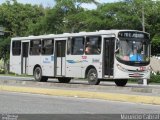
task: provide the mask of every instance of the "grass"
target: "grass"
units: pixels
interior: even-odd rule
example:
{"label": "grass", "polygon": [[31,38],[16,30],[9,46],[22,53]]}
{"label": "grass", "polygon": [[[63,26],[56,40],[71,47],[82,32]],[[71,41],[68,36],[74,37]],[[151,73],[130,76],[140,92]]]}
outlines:
{"label": "grass", "polygon": [[4,74],[0,73],[0,76],[10,76],[23,77],[32,77],[32,75],[26,75],[24,74],[20,75],[13,73],[5,73],[7,74],[3,73]]}

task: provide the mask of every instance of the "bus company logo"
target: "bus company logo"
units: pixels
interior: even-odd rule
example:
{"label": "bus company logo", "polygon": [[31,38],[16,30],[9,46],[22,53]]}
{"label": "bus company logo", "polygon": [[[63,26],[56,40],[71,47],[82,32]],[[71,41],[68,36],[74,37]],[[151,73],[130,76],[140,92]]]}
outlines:
{"label": "bus company logo", "polygon": [[67,62],[72,64],[76,63],[80,63],[82,61],[78,60],[77,61],[71,60],[67,60]]}
{"label": "bus company logo", "polygon": [[99,63],[100,61],[100,59],[97,59],[93,58],[92,61],[94,63]]}
{"label": "bus company logo", "polygon": [[87,62],[89,61],[85,60],[75,60],[77,61],[73,60],[67,60],[68,63],[73,64],[77,63],[81,63],[84,62],[82,63]]}
{"label": "bus company logo", "polygon": [[50,59],[46,58],[45,57],[45,61],[48,61]]}
{"label": "bus company logo", "polygon": [[137,73],[132,74],[135,76],[139,76],[141,74]]}
{"label": "bus company logo", "polygon": [[87,56],[82,56],[82,59],[87,59]]}
{"label": "bus company logo", "polygon": [[50,58],[44,58],[43,63],[50,63],[52,62],[48,59]]}

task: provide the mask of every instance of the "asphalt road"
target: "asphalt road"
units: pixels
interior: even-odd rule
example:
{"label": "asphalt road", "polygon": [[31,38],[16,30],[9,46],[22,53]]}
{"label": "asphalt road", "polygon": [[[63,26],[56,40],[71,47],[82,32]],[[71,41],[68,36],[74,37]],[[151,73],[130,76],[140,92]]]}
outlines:
{"label": "asphalt road", "polygon": [[30,81],[35,79],[32,77],[26,77],[12,76],[4,76],[0,75],[0,80],[27,80],[25,81],[29,80]]}
{"label": "asphalt road", "polygon": [[7,113],[26,114],[107,114],[136,113],[159,113],[160,107],[160,106],[156,105],[149,105],[137,103],[120,102],[116,102],[103,100],[96,100],[83,98],[67,97],[50,96],[46,95],[31,94],[25,93],[17,93],[0,91],[0,113]]}

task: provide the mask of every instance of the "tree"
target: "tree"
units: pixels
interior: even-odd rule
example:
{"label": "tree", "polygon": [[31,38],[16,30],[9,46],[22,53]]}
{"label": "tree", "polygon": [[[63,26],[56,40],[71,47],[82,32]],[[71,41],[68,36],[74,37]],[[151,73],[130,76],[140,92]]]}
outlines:
{"label": "tree", "polygon": [[152,46],[151,45],[152,50],[151,48],[152,55],[155,55],[160,54],[160,34],[158,32],[155,36],[154,34],[154,37],[153,37],[151,42]]}
{"label": "tree", "polygon": [[9,53],[10,47],[9,42],[10,44],[10,38],[8,37],[1,37],[0,40],[0,52],[1,50],[0,55],[0,59],[4,61],[4,64],[5,72],[7,71],[6,65],[7,66],[9,58]]}
{"label": "tree", "polygon": [[[0,21],[3,25],[5,27],[6,31],[10,31],[12,34],[12,36],[25,36],[28,29],[28,24],[32,23],[36,23],[37,22],[39,17],[44,16],[44,9],[40,6],[32,6],[29,4],[25,4],[17,3],[17,1],[15,0],[13,0],[13,3],[9,1],[8,1],[0,6]],[[19,14],[16,14],[17,13]]]}
{"label": "tree", "polygon": [[33,6],[29,4],[21,4],[19,3],[15,0],[10,0],[12,1],[7,0],[6,2],[0,5],[0,22],[3,26],[5,29],[5,36],[1,37],[0,44],[0,59],[3,59],[4,63],[6,64],[9,57],[10,45],[10,41],[11,37],[20,36],[26,36],[28,32],[29,24],[37,23],[40,17],[43,16],[44,16],[44,8],[41,6],[36,6],[38,5]]}
{"label": "tree", "polygon": [[79,31],[84,29],[88,24],[87,25],[85,21],[88,17],[86,16],[88,15],[84,8],[83,8],[80,6],[84,3],[93,3],[97,5],[100,3],[96,2],[96,0],[66,0],[68,1],[64,0],[56,0],[56,4],[57,3],[55,7],[56,7],[56,8],[61,10],[63,14],[63,32],[79,32]]}

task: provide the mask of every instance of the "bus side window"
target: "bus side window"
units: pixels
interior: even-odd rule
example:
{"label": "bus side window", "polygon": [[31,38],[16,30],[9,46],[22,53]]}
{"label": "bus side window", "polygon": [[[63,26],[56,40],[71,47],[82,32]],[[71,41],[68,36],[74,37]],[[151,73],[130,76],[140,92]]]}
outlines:
{"label": "bus side window", "polygon": [[84,37],[74,37],[76,38],[72,38],[72,55],[80,55],[84,54]]}
{"label": "bus side window", "polygon": [[12,44],[12,54],[15,56],[17,56],[21,54],[21,41],[13,41]]}
{"label": "bus side window", "polygon": [[67,55],[71,54],[71,38],[68,38],[67,45]]}
{"label": "bus side window", "polygon": [[42,55],[52,55],[53,54],[54,46],[54,40],[52,39],[46,39],[42,40]]}
{"label": "bus side window", "polygon": [[31,40],[30,43],[30,55],[40,55],[41,51],[41,40]]}
{"label": "bus side window", "polygon": [[86,38],[85,52],[85,54],[89,54],[87,55],[94,54],[100,54],[101,52],[101,36],[90,36]]}

